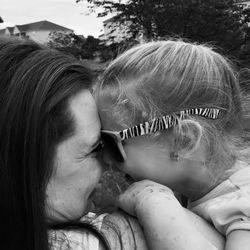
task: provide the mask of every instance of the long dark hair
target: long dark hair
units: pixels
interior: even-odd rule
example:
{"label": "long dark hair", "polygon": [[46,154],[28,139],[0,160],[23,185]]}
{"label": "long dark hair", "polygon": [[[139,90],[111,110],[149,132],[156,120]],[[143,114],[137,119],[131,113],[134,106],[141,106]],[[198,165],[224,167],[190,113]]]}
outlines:
{"label": "long dark hair", "polygon": [[52,171],[53,157],[56,145],[72,133],[74,125],[67,108],[68,100],[78,92],[90,87],[92,79],[89,69],[84,68],[81,62],[72,57],[39,45],[33,42],[6,38],[0,38],[0,177],[1,223],[4,232],[0,237],[1,249],[21,249],[44,250],[48,249],[47,224],[44,206],[46,185]]}

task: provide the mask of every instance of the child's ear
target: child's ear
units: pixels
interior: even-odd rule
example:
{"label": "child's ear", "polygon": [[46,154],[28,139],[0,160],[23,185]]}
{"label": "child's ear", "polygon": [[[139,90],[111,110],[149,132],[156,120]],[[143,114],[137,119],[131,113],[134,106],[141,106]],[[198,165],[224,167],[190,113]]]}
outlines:
{"label": "child's ear", "polygon": [[181,157],[187,157],[190,155],[199,147],[201,140],[203,132],[203,128],[202,127],[198,122],[190,120],[183,120],[179,122],[179,125],[174,128],[173,150],[171,153],[172,157],[177,155]]}

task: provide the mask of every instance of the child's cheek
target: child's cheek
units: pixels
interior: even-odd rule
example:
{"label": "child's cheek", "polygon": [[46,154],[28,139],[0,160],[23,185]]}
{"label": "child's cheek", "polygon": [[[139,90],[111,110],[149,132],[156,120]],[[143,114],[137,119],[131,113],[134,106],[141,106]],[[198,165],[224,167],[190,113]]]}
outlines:
{"label": "child's cheek", "polygon": [[124,165],[120,170],[125,172],[130,175],[133,179],[137,181],[145,179],[148,179],[149,172],[148,167],[142,159],[138,159],[138,157],[134,158],[136,159],[131,159],[131,158],[124,163]]}

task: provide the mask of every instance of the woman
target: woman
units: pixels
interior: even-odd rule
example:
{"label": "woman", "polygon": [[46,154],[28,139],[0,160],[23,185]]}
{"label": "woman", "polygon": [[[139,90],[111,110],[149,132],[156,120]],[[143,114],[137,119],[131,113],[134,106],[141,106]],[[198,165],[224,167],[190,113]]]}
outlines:
{"label": "woman", "polygon": [[38,45],[32,42],[1,38],[0,45],[0,108],[1,120],[0,124],[1,188],[1,206],[5,231],[1,238],[6,249],[18,249],[21,245],[23,249],[48,249],[48,241],[47,230],[49,225],[57,222],[77,220],[85,213],[90,203],[89,196],[98,182],[102,171],[98,158],[98,154],[100,146],[100,124],[94,101],[88,89],[91,84],[91,76],[89,70],[85,68],[76,60],[70,57]]}
{"label": "woman", "polygon": [[[98,249],[110,249],[107,242],[109,238],[114,246],[120,242],[125,242],[133,236],[138,239],[143,248],[137,249],[146,249],[139,226],[135,224],[135,233],[131,231],[130,235],[121,237],[115,233],[120,231],[117,225],[111,233],[108,226],[100,234],[97,229],[97,222],[100,218],[79,221],[92,207],[92,194],[104,169],[98,157],[101,147],[100,136],[100,123],[95,102],[89,90],[92,83],[92,78],[90,70],[84,67],[81,62],[70,56],[54,50],[49,49],[32,42],[6,38],[1,37],[0,42],[0,169],[0,187],[2,223],[3,232],[0,237],[1,249],[24,249],[28,250],[65,249],[76,249],[74,245],[78,237],[74,232],[80,231],[80,249],[92,249],[94,243]],[[106,225],[115,224],[120,221],[120,225],[131,225],[130,220],[117,214],[110,219],[107,215]],[[67,233],[73,232],[73,236]]]}

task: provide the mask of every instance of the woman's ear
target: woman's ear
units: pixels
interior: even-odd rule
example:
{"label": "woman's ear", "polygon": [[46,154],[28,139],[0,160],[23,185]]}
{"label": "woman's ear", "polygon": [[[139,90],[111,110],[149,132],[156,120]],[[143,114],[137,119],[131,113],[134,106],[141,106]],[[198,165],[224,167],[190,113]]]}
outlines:
{"label": "woman's ear", "polygon": [[174,160],[176,160],[176,157],[187,157],[190,155],[199,147],[201,140],[203,132],[203,129],[199,122],[194,121],[190,120],[183,120],[179,122],[179,125],[174,128],[173,150],[170,154],[170,157]]}

